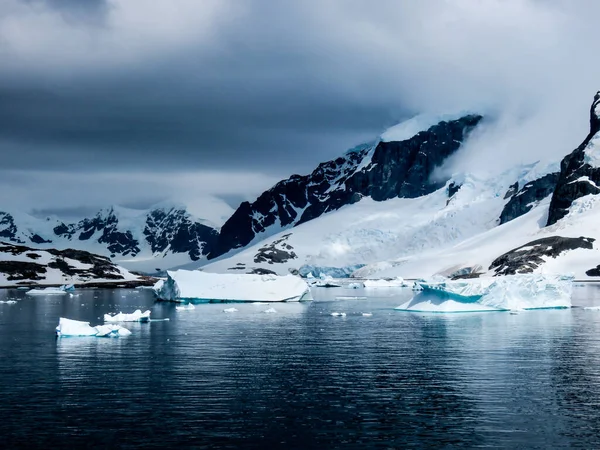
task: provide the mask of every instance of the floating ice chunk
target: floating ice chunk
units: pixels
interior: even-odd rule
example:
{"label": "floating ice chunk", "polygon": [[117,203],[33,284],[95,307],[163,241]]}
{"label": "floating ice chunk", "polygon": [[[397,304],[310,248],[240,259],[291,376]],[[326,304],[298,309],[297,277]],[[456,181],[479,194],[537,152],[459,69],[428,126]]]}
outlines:
{"label": "floating ice chunk", "polygon": [[585,307],[582,309],[587,310],[596,311],[600,311],[600,306],[591,306],[589,307]]}
{"label": "floating ice chunk", "polygon": [[90,326],[89,322],[86,322],[63,318],[59,318],[59,324],[56,328],[56,333],[58,337],[77,336],[85,336],[108,337],[128,336],[132,332],[118,325],[99,325],[94,327]]}
{"label": "floating ice chunk", "polygon": [[269,303],[267,302],[254,302],[251,304],[256,305],[265,305]]}
{"label": "floating ice chunk", "polygon": [[336,296],[335,299],[338,300],[364,300],[368,298],[364,296],[363,296]]}
{"label": "floating ice chunk", "polygon": [[361,316],[370,317],[374,314],[365,312],[361,314],[363,315]]}
{"label": "floating ice chunk", "polygon": [[390,279],[368,280],[364,281],[364,288],[379,288],[402,287],[407,287],[408,285],[403,279],[402,277],[396,277],[398,278]]}
{"label": "floating ice chunk", "polygon": [[311,281],[310,284],[313,287],[319,287],[326,288],[339,287],[343,286],[339,282],[335,281],[332,277],[328,276],[322,276],[321,279]]}
{"label": "floating ice chunk", "polygon": [[194,310],[195,308],[196,307],[192,304],[191,303],[187,304],[181,305],[176,305],[176,310],[179,311],[190,310]]}
{"label": "floating ice chunk", "polygon": [[356,282],[354,283],[349,283],[348,285],[344,286],[349,289],[359,289],[364,287],[364,284],[362,283]]}
{"label": "floating ice chunk", "polygon": [[164,300],[193,299],[224,301],[230,300],[256,302],[256,301],[269,302],[311,300],[309,287],[305,281],[299,277],[290,274],[285,276],[241,274],[217,274],[198,271],[178,270],[167,272],[168,276],[167,280],[155,289],[157,296]]}
{"label": "floating ice chunk", "polygon": [[275,313],[277,312],[274,308],[270,308],[266,310],[265,309],[264,313]]}
{"label": "floating ice chunk", "polygon": [[49,287],[45,288],[40,288],[32,289],[26,292],[26,295],[63,295],[67,293],[64,289],[60,288],[52,287]]}
{"label": "floating ice chunk", "polygon": [[14,300],[8,300],[6,301],[0,301],[0,304],[15,304],[18,302]]}
{"label": "floating ice chunk", "polygon": [[106,314],[104,316],[104,322],[148,322],[150,319],[151,310],[148,310],[142,313],[142,311],[138,309],[132,313],[127,314],[120,312],[114,315]]}
{"label": "floating ice chunk", "polygon": [[346,315],[346,313],[344,312],[333,312],[332,311],[331,316],[338,317],[345,317]]}
{"label": "floating ice chunk", "polygon": [[236,312],[238,311],[237,309],[232,307],[233,308],[229,308],[223,309],[223,312],[230,313]]}
{"label": "floating ice chunk", "polygon": [[419,281],[424,291],[396,309],[412,311],[447,312],[486,311],[515,311],[531,309],[554,308],[571,308],[572,276],[553,276],[538,274],[520,274],[494,278],[484,278],[464,280],[448,280],[433,282]]}

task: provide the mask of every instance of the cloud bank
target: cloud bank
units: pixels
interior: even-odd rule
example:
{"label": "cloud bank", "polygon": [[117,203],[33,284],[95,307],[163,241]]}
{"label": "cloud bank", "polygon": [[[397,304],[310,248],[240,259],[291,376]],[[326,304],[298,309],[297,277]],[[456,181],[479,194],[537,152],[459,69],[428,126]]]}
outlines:
{"label": "cloud bank", "polygon": [[[255,195],[279,177],[309,171],[316,164],[374,136],[398,120],[421,112],[481,111],[493,119],[481,136],[466,148],[453,169],[474,171],[499,170],[517,162],[559,158],[577,146],[587,132],[589,103],[600,86],[600,59],[595,56],[598,1],[538,0],[431,0],[420,2],[335,0],[292,2],[213,0],[91,0],[3,0],[0,4],[0,146],[3,163],[0,178],[5,180],[0,204],[18,201],[27,208],[38,207],[41,196],[50,207],[79,206],[86,196],[99,204],[157,200],[169,195],[182,198],[199,191],[220,195]],[[64,172],[83,174],[76,177],[77,193],[52,186]],[[37,181],[41,190],[16,188],[15,173]],[[208,174],[221,174],[205,186]]]}

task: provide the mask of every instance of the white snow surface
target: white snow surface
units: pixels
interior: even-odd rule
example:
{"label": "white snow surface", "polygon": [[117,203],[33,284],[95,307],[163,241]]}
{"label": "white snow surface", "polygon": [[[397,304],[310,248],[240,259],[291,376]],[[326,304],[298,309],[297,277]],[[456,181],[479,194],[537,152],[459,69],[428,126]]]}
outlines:
{"label": "white snow surface", "polygon": [[424,291],[395,309],[409,311],[448,312],[498,311],[555,308],[567,308],[571,306],[572,282],[574,277],[559,275],[522,274],[510,276],[463,280],[452,280],[428,282],[423,281],[419,282]]}
{"label": "white snow surface", "polygon": [[118,325],[100,325],[92,327],[89,322],[79,321],[60,317],[59,324],[56,328],[56,332],[59,337],[82,336],[111,337],[127,336],[131,334],[131,331]]}
{"label": "white snow surface", "polygon": [[167,272],[168,276],[167,280],[155,291],[158,297],[164,300],[195,299],[226,301],[272,302],[291,301],[307,300],[310,293],[307,283],[299,277],[289,274],[285,276],[267,275],[233,274],[217,274],[200,271],[177,270]]}
{"label": "white snow surface", "polygon": [[151,312],[150,310],[143,312],[139,309],[130,314],[120,312],[117,314],[112,315],[110,314],[104,314],[104,322],[138,322],[142,321],[149,320]]}
{"label": "white snow surface", "polygon": [[585,273],[600,262],[600,196],[589,195],[573,202],[568,214],[554,225],[546,227],[550,196],[536,203],[529,212],[499,227],[499,218],[504,206],[509,200],[503,198],[509,187],[517,181],[522,188],[526,183],[555,170],[557,165],[544,163],[518,167],[499,176],[456,175],[451,179],[463,183],[457,193],[449,200],[446,187],[423,197],[411,199],[397,198],[379,202],[366,198],[286,231],[290,235],[286,241],[298,257],[279,264],[254,263],[254,259],[260,247],[280,238],[280,234],[203,267],[206,272],[224,273],[241,262],[247,269],[264,268],[283,274],[306,265],[321,267],[344,267],[360,264],[367,264],[353,273],[353,277],[372,279],[402,277],[406,279],[430,278],[438,273],[449,277],[454,273],[480,272],[484,275],[495,275],[494,271],[489,269],[492,262],[503,254],[537,239],[554,236],[595,238],[594,248],[567,251],[554,258],[548,257],[534,272],[552,274],[572,273],[578,279],[594,279]]}

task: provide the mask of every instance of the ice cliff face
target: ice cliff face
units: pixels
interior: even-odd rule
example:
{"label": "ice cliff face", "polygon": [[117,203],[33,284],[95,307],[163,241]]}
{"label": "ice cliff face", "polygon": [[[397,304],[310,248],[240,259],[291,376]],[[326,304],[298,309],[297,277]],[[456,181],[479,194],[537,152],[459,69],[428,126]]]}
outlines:
{"label": "ice cliff face", "polygon": [[570,207],[576,199],[591,194],[595,195],[600,193],[600,91],[595,95],[590,112],[590,132],[580,146],[562,160],[559,178],[550,203],[547,225],[552,225],[567,215]]}
{"label": "ice cliff face", "polygon": [[395,198],[414,198],[430,193],[443,186],[447,180],[430,181],[433,170],[442,164],[446,158],[458,150],[467,135],[481,120],[483,116],[470,114],[454,120],[442,121],[403,141],[381,142],[373,146],[360,148],[334,160],[320,164],[310,175],[294,175],[280,182],[262,194],[252,203],[244,202],[223,226],[215,247],[208,258],[217,257],[233,249],[244,247],[258,237],[264,238],[286,228],[298,225],[319,217],[323,214],[357,202],[366,195],[377,201]]}

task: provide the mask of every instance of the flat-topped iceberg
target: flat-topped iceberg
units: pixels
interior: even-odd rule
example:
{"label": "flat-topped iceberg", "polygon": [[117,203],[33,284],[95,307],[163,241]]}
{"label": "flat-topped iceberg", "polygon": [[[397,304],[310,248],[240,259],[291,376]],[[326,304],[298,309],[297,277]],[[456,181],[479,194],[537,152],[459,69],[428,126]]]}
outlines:
{"label": "flat-topped iceberg", "polygon": [[220,301],[279,302],[292,301],[312,300],[309,287],[305,281],[299,277],[290,274],[285,276],[269,275],[237,274],[217,274],[194,270],[167,271],[168,278],[163,283],[155,288],[155,292],[159,299],[172,301],[191,300]]}
{"label": "flat-topped iceberg", "polygon": [[128,314],[120,312],[117,314],[112,315],[108,314],[104,314],[104,322],[148,322],[150,319],[151,310],[148,310],[144,312],[138,309],[132,313]]}
{"label": "flat-topped iceberg", "polygon": [[35,288],[30,290],[26,292],[26,295],[63,295],[67,294],[67,290],[63,289],[63,287],[49,287],[45,288]]}
{"label": "flat-topped iceberg", "polygon": [[368,279],[363,282],[365,288],[379,288],[402,287],[407,287],[408,285],[403,279],[402,277],[398,277],[393,279],[373,279],[375,280]]}
{"label": "flat-topped iceberg", "polygon": [[56,333],[58,337],[85,336],[108,337],[112,337],[127,336],[131,334],[131,331],[118,325],[100,325],[93,327],[87,322],[63,318],[59,318],[59,324],[56,328]]}
{"label": "flat-topped iceberg", "polygon": [[484,278],[461,280],[449,280],[429,282],[419,280],[417,284],[422,288],[422,292],[414,296],[411,300],[396,308],[398,310],[426,312],[460,312],[483,311],[498,311],[561,308],[571,308],[572,276],[534,274],[520,274],[493,278]]}

